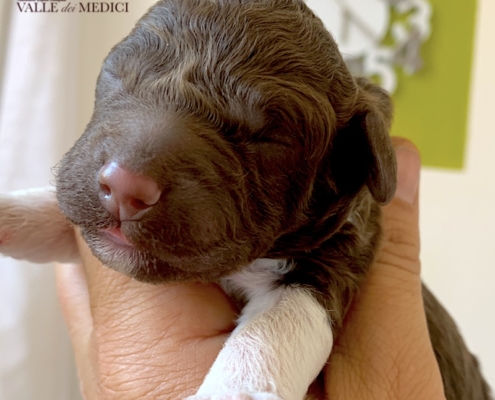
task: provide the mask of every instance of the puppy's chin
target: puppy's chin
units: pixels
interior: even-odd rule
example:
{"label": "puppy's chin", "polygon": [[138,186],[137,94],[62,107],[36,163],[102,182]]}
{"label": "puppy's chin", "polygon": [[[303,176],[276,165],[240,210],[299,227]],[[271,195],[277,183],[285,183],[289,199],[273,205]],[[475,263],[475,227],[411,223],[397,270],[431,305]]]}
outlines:
{"label": "puppy's chin", "polygon": [[81,234],[95,257],[99,259],[104,265],[141,282],[155,284],[170,282],[191,282],[212,283],[236,271],[229,262],[224,266],[210,262],[211,258],[206,255],[192,258],[168,255],[166,260],[157,257],[146,251],[138,249],[131,244],[116,240],[103,232],[81,229]]}

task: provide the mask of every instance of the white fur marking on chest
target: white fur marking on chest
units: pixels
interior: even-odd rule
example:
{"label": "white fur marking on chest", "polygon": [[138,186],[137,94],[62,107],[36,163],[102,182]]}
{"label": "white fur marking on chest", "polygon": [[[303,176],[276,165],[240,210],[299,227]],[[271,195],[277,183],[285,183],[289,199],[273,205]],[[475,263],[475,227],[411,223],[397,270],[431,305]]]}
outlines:
{"label": "white fur marking on chest", "polygon": [[196,395],[189,399],[213,399],[217,398],[246,399],[269,399],[302,400],[307,392],[308,387],[322,369],[330,353],[333,341],[332,333],[327,314],[307,288],[275,285],[277,281],[289,268],[285,261],[275,260],[257,260],[243,271],[229,278],[223,283],[229,290],[242,290],[248,301],[238,321],[238,325],[227,341]]}

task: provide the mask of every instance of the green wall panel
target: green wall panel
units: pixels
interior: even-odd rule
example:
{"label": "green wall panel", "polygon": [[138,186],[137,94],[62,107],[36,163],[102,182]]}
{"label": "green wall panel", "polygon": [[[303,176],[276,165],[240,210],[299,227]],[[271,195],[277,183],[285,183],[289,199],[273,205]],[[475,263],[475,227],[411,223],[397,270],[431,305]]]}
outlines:
{"label": "green wall panel", "polygon": [[432,29],[430,38],[422,45],[422,54],[424,61],[424,66],[417,74],[409,76],[401,71],[398,72],[399,84],[393,97],[395,104],[395,118],[391,134],[409,138],[421,149],[423,165],[459,169],[463,167],[465,154],[468,111],[476,6],[476,0],[430,0],[433,10],[431,25]]}

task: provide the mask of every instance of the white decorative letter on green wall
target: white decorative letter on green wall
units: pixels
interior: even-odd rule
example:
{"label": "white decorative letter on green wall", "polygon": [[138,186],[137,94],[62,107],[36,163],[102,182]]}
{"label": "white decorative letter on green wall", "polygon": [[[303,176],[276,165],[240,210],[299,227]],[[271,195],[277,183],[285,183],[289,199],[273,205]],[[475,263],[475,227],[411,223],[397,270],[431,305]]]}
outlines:
{"label": "white decorative letter on green wall", "polygon": [[420,54],[420,45],[430,36],[430,24],[431,8],[429,3],[425,0],[308,0],[307,3],[322,20],[333,35],[347,63],[355,75],[376,77],[382,86],[391,93],[395,92],[397,86],[396,67],[400,66],[409,74],[419,71],[423,63]]}
{"label": "white decorative letter on green wall", "polygon": [[306,0],[306,2],[323,21],[336,40],[347,64],[355,75],[371,77],[393,94],[396,111],[392,134],[408,137],[419,146],[424,165],[461,169],[464,162],[469,91],[476,5],[476,0]]}

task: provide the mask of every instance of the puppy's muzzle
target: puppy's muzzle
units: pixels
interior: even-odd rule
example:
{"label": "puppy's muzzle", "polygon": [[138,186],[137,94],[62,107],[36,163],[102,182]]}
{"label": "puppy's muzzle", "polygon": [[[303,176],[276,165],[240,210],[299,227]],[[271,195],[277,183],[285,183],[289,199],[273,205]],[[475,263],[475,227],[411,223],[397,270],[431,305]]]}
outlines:
{"label": "puppy's muzzle", "polygon": [[119,165],[118,163],[111,161],[103,166],[100,170],[98,178],[99,186],[99,197],[102,204],[114,217],[121,221],[138,220],[156,204],[158,203],[161,195],[161,191],[155,181],[147,176],[135,173]]}

